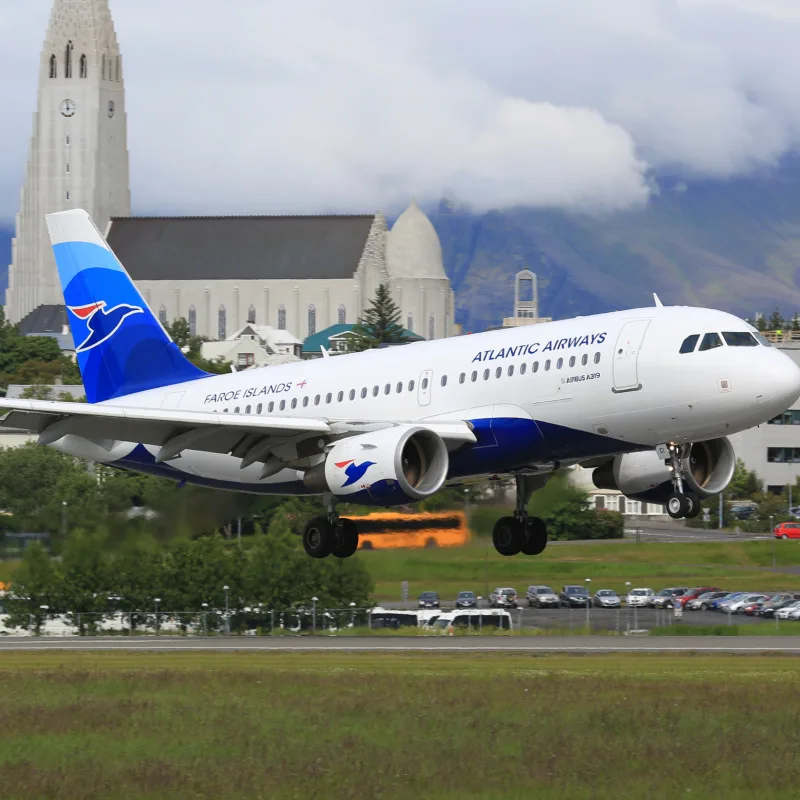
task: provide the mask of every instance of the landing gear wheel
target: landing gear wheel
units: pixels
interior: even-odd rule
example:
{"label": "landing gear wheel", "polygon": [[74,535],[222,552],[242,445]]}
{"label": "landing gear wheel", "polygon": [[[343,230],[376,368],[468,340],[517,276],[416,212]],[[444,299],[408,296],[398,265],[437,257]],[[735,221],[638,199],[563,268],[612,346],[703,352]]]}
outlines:
{"label": "landing gear wheel", "polygon": [[679,492],[673,492],[668,498],[666,505],[669,516],[674,519],[680,519],[685,517],[690,508],[686,495]]}
{"label": "landing gear wheel", "polygon": [[335,542],[331,553],[338,558],[349,558],[357,551],[359,542],[359,536],[356,524],[350,519],[345,518],[341,518],[335,538]]}
{"label": "landing gear wheel", "polygon": [[494,525],[492,537],[494,546],[498,553],[505,556],[513,556],[520,553],[526,541],[524,528],[522,523],[514,517],[502,517]]}
{"label": "landing gear wheel", "polygon": [[335,543],[335,530],[333,526],[326,516],[320,516],[314,518],[307,523],[303,535],[303,545],[307,555],[313,558],[324,558],[331,554]]}
{"label": "landing gear wheel", "polygon": [[685,514],[685,518],[690,519],[697,517],[700,513],[702,509],[701,506],[701,500],[697,495],[689,493],[684,496],[689,505],[689,509]]}
{"label": "landing gear wheel", "polygon": [[543,520],[537,517],[530,517],[526,519],[525,530],[526,538],[521,550],[524,555],[534,556],[542,553],[546,547],[548,539],[546,526]]}

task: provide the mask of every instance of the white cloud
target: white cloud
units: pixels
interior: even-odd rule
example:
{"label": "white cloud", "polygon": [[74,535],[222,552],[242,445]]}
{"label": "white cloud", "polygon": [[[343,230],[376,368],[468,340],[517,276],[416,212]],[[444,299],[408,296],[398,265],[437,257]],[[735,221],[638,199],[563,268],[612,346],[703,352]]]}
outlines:
{"label": "white cloud", "polygon": [[[523,204],[603,211],[644,202],[649,168],[722,178],[776,162],[800,142],[800,105],[793,81],[800,70],[799,25],[780,0],[683,0],[501,0],[488,4],[480,0],[411,0],[396,6],[360,0],[237,1],[226,16],[216,0],[111,0],[112,11],[124,53],[134,205],[137,212],[299,212],[396,209],[412,196],[434,202],[446,190],[478,208]],[[38,58],[51,0],[12,0],[0,0],[0,87],[6,110],[0,141],[0,216],[10,216],[16,207],[35,94]]]}

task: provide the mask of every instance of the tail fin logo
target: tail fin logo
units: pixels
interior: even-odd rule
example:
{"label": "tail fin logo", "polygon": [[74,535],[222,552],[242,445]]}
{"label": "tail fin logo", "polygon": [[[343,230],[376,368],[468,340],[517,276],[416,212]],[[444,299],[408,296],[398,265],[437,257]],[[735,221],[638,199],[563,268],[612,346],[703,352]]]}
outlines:
{"label": "tail fin logo", "polygon": [[125,304],[117,305],[107,310],[105,300],[79,306],[68,306],[69,311],[76,317],[84,322],[88,331],[88,335],[81,344],[76,347],[76,353],[85,352],[105,342],[113,336],[121,326],[126,318],[134,314],[143,312],[142,307]]}

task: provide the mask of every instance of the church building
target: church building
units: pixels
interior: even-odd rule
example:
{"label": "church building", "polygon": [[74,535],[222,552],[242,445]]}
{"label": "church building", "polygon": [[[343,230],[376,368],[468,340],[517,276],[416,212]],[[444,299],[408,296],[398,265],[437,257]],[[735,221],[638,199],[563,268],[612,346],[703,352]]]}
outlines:
{"label": "church building", "polygon": [[139,288],[146,302],[165,325],[183,316],[194,334],[221,341],[248,324],[265,325],[287,331],[302,340],[334,324],[356,322],[382,283],[387,283],[402,314],[402,326],[428,339],[447,337],[453,332],[454,296],[443,266],[440,241],[429,219],[413,200],[390,229],[381,212],[358,215],[154,217],[131,217],[122,61],[107,0],[55,0],[40,65],[38,103],[9,276],[5,315],[25,333],[37,333],[38,307],[64,305],[43,218],[46,213],[80,206],[88,211]]}

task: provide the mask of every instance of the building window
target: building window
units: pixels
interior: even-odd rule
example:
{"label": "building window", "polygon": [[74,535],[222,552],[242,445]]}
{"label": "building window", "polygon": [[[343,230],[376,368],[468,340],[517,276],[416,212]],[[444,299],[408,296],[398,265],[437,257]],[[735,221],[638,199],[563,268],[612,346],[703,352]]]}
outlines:
{"label": "building window", "polygon": [[771,463],[800,463],[800,448],[786,447],[769,447],[767,450],[767,461]]}
{"label": "building window", "polygon": [[240,368],[244,368],[252,366],[255,364],[255,357],[253,353],[237,353],[237,366]]}
{"label": "building window", "polygon": [[73,45],[70,40],[67,44],[65,54],[65,78],[72,78],[72,59]]}
{"label": "building window", "polygon": [[788,410],[768,421],[768,424],[775,425],[800,425],[800,410]]}
{"label": "building window", "polygon": [[158,313],[160,323],[165,327],[167,323],[167,313],[165,305],[161,305],[159,309],[159,315]]}
{"label": "building window", "polygon": [[436,333],[435,316],[431,315],[429,319],[429,337],[428,335],[429,340],[435,339]]}
{"label": "building window", "polygon": [[286,313],[284,305],[278,305],[278,330],[286,330]]}
{"label": "building window", "polygon": [[188,311],[188,320],[189,332],[191,336],[197,336],[196,311],[195,307],[191,305]]}
{"label": "building window", "polygon": [[84,79],[87,78],[88,70],[87,58],[85,54],[81,54],[79,65],[79,70],[80,78]]}
{"label": "building window", "polygon": [[410,313],[408,313],[407,318],[407,323],[406,327],[408,331],[413,332],[413,315]]}
{"label": "building window", "polygon": [[115,78],[118,83],[121,78],[120,56],[116,56],[115,62],[116,66],[116,73]]}
{"label": "building window", "polygon": [[68,201],[70,200],[70,192],[68,191],[66,191],[65,196],[65,200]]}
{"label": "building window", "polygon": [[65,165],[65,170],[66,174],[70,174],[70,164],[67,162]]}
{"label": "building window", "polygon": [[256,311],[255,306],[251,304],[248,308],[247,319],[247,323],[255,324],[256,320]]}
{"label": "building window", "polygon": [[308,309],[308,335],[313,336],[316,332],[316,312],[314,304],[309,304]]}
{"label": "building window", "polygon": [[218,312],[218,339],[222,340],[226,339],[226,311],[224,305],[220,305]]}
{"label": "building window", "polygon": [[338,324],[346,324],[346,310],[345,305],[341,304],[338,308]]}
{"label": "building window", "polygon": [[105,79],[106,75],[106,57],[104,53],[102,57],[101,75],[102,79]]}
{"label": "building window", "polygon": [[57,60],[55,55],[51,55],[49,62],[49,76],[52,80],[57,77]]}

